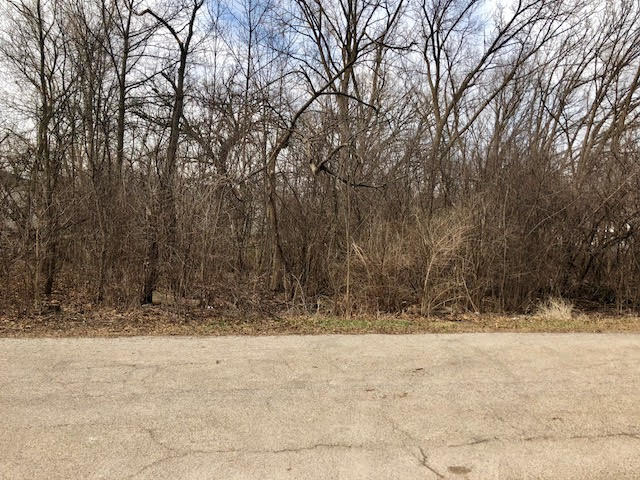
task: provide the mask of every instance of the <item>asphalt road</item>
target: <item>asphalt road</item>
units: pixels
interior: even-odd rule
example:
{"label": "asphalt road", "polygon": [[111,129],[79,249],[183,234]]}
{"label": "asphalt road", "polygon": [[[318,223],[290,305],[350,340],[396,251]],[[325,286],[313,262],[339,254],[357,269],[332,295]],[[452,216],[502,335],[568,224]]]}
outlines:
{"label": "asphalt road", "polygon": [[607,334],[465,334],[457,335],[170,338],[0,340],[0,479],[365,479],[607,479],[640,478],[640,336]]}

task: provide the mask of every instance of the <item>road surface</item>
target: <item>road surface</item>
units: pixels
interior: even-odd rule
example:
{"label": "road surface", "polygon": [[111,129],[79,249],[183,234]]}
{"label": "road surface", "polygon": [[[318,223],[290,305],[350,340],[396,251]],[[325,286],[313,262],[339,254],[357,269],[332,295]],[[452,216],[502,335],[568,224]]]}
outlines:
{"label": "road surface", "polygon": [[386,336],[382,335],[188,338],[54,339],[0,339],[0,478],[5,479],[404,479],[640,479],[640,334],[493,334]]}

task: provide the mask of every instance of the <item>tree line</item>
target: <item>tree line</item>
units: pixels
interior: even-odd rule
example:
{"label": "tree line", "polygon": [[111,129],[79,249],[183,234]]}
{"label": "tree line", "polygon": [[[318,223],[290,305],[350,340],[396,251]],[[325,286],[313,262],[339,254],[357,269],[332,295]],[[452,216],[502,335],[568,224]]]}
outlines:
{"label": "tree line", "polygon": [[38,304],[52,295],[79,294],[93,302],[114,305],[150,304],[156,291],[203,304],[255,308],[272,301],[304,310],[340,313],[415,310],[427,314],[444,310],[525,311],[541,299],[558,295],[586,305],[635,309],[640,303],[640,248],[637,232],[640,220],[640,3],[636,0],[516,0],[500,5],[477,0],[4,0],[0,9],[0,231],[0,293],[4,301]]}

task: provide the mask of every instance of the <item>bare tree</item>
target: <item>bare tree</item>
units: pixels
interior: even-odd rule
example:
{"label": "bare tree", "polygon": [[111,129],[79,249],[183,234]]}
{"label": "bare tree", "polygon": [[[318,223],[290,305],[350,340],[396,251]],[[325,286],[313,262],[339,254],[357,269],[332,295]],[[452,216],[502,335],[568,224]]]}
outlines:
{"label": "bare tree", "polygon": [[0,288],[11,289],[1,300],[20,298],[26,303],[42,294],[122,305],[152,302],[155,292],[165,299],[261,313],[290,308],[348,314],[358,311],[525,311],[547,295],[566,296],[577,302],[640,309],[639,265],[640,187],[640,88],[640,8],[637,2],[522,0],[496,6],[479,0],[293,0],[236,0],[205,4],[203,0],[170,0],[152,5],[138,0],[9,0],[1,4],[0,69],[8,79],[0,89],[0,181]]}
{"label": "bare tree", "polygon": [[[35,252],[36,264],[33,281],[35,293],[41,288],[46,297],[52,294],[57,269],[60,226],[60,212],[56,197],[63,158],[60,143],[60,112],[72,93],[73,81],[69,68],[66,48],[68,41],[65,35],[64,19],[60,14],[58,0],[10,0],[9,13],[13,28],[9,43],[0,45],[2,52],[22,78],[37,95],[37,109],[29,113],[37,126],[34,161],[30,167],[31,195],[35,209]],[[31,222],[31,213],[27,216]]]}
{"label": "bare tree", "polygon": [[[148,243],[145,265],[145,275],[141,299],[142,303],[151,303],[158,276],[159,244],[164,238],[170,259],[174,257],[176,244],[176,211],[173,185],[178,166],[177,161],[178,146],[181,129],[185,98],[185,80],[187,68],[187,64],[191,50],[198,10],[204,5],[204,0],[192,0],[186,26],[186,33],[182,39],[179,31],[166,19],[150,9],[143,10],[139,15],[150,15],[169,32],[179,49],[176,74],[173,78],[168,72],[162,75],[170,83],[173,92],[171,105],[170,130],[166,153],[159,175],[159,192],[155,207],[154,221],[158,223],[152,230]],[[161,229],[165,229],[166,235],[160,236]]]}

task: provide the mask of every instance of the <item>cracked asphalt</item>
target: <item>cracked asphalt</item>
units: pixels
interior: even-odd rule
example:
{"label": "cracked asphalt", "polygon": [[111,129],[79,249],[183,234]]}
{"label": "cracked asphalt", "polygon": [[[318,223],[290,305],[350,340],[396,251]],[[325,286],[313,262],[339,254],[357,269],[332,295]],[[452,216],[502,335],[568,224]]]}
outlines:
{"label": "cracked asphalt", "polygon": [[382,335],[182,338],[52,339],[0,339],[0,479],[277,479],[609,479],[640,478],[640,334],[496,334],[386,336]]}

